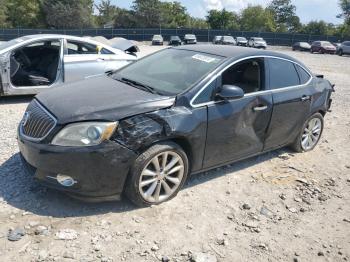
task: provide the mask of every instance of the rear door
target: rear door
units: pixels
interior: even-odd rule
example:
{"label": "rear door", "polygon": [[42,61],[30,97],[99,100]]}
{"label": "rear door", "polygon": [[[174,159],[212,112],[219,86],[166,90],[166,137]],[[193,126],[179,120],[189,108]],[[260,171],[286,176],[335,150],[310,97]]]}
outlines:
{"label": "rear door", "polygon": [[217,81],[218,89],[223,85],[234,85],[242,88],[245,93],[244,97],[236,100],[218,101],[208,104],[208,116],[207,139],[203,168],[212,167],[227,162],[237,160],[261,152],[263,148],[266,133],[272,112],[272,96],[270,92],[265,90],[266,83],[265,58],[254,58],[245,60],[227,69]]}
{"label": "rear door", "polygon": [[268,150],[282,146],[287,144],[293,142],[300,131],[304,122],[309,115],[311,105],[313,90],[311,83],[312,79],[311,75],[304,69],[291,61],[277,58],[268,58],[269,76],[269,87],[272,91],[273,103],[273,111],[269,128],[265,142],[264,150]]}
{"label": "rear door", "polygon": [[138,59],[136,58],[138,57],[130,55],[118,50],[111,50],[104,47],[100,48],[99,49],[99,59],[104,60],[105,64],[104,72],[111,70],[116,70],[127,65],[128,64],[133,60],[134,60]]}
{"label": "rear door", "polygon": [[66,44],[64,59],[64,82],[72,82],[84,79],[91,76],[102,74],[106,71],[106,61],[101,57],[99,53],[99,49],[97,45],[86,42],[67,39]]}
{"label": "rear door", "polygon": [[348,41],[344,43],[343,48],[344,49],[343,52],[347,54],[350,54],[350,41]]}

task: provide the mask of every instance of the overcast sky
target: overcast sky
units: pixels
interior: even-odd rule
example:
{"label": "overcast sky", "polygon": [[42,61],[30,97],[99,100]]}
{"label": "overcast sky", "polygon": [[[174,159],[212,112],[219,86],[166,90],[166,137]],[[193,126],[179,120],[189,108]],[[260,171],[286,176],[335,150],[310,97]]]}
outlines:
{"label": "overcast sky", "polygon": [[[302,22],[306,23],[312,20],[324,20],[331,23],[338,24],[342,23],[341,19],[336,18],[336,15],[340,13],[340,9],[338,5],[338,0],[292,0],[293,4],[296,5],[297,10],[296,11],[297,15],[300,17]],[[192,16],[204,18],[208,9],[220,9],[225,8],[229,10],[238,12],[249,4],[259,4],[264,6],[270,1],[266,0],[176,0],[183,4],[187,9]],[[112,0],[112,2],[118,6],[126,8],[130,7],[133,1],[131,0]]]}

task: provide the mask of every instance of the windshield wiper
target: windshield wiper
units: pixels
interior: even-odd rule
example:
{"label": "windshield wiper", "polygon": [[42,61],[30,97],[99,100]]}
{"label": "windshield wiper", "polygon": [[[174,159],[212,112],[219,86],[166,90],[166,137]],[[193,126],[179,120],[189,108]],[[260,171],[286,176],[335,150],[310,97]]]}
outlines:
{"label": "windshield wiper", "polygon": [[132,86],[149,92],[154,94],[158,94],[162,95],[160,93],[156,91],[153,87],[146,85],[137,81],[125,78],[121,78],[117,80],[127,84],[128,84]]}

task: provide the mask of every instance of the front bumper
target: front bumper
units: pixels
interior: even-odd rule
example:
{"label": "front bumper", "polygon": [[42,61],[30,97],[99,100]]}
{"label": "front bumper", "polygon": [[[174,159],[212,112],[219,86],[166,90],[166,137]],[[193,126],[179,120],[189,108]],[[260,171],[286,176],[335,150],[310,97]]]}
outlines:
{"label": "front bumper", "polygon": [[256,48],[264,48],[264,49],[268,46],[265,44],[259,43],[255,43],[254,46]]}
{"label": "front bumper", "polygon": [[336,52],[336,50],[330,49],[323,49],[323,51],[322,49],[323,53],[330,54],[335,54]]}
{"label": "front bumper", "polygon": [[[137,156],[134,152],[115,142],[109,141],[97,146],[76,148],[72,147],[64,147],[30,142],[19,136],[18,143],[21,155],[26,171],[36,178],[41,183],[49,187],[64,191],[76,197],[88,200],[115,200],[120,198],[130,168]],[[57,182],[56,177],[58,173],[72,177],[76,182],[73,186],[69,187],[63,186]]]}
{"label": "front bumper", "polygon": [[159,41],[152,41],[152,45],[163,45],[163,42]]}
{"label": "front bumper", "polygon": [[185,40],[185,42],[184,40],[185,44],[197,44],[197,41],[195,40]]}

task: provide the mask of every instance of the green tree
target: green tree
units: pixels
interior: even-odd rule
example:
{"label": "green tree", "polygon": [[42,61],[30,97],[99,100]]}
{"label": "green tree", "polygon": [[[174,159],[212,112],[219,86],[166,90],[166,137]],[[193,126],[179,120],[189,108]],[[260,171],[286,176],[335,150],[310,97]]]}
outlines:
{"label": "green tree", "polygon": [[210,26],[210,28],[215,29],[222,29],[239,30],[239,18],[237,14],[233,12],[230,12],[224,9],[222,10],[210,10],[206,18],[207,22]]}
{"label": "green tree", "polygon": [[176,1],[174,2],[161,2],[160,9],[160,21],[163,27],[172,28],[183,27],[187,25],[189,16],[185,7],[180,4],[180,3]]}
{"label": "green tree", "polygon": [[296,16],[296,6],[291,3],[291,0],[272,0],[272,1],[268,7],[268,8],[272,13],[273,14],[276,25],[276,30],[279,32],[294,31],[295,29],[299,29],[301,25],[300,23],[300,19]]}
{"label": "green tree", "polygon": [[98,12],[98,14],[96,18],[96,22],[98,26],[103,26],[108,23],[112,21],[113,21],[119,10],[116,6],[111,3],[111,0],[103,0],[97,5],[95,5],[96,8]]}
{"label": "green tree", "polygon": [[274,21],[272,12],[270,10],[266,9],[259,5],[253,6],[250,5],[242,11],[240,22],[241,22],[241,29],[245,31],[266,31],[275,32],[276,30],[276,26]]}
{"label": "green tree", "polygon": [[192,17],[189,17],[188,21],[188,25],[186,27],[190,28],[201,29],[208,29],[208,25],[209,26],[206,20],[204,19]]}
{"label": "green tree", "polygon": [[335,34],[336,30],[334,24],[328,23],[322,20],[318,21],[311,21],[303,27],[303,32],[307,34],[320,35],[331,35]]}
{"label": "green tree", "polygon": [[38,27],[43,25],[43,21],[41,11],[41,4],[40,0],[5,0],[6,4],[6,11],[8,22],[14,27]]}
{"label": "green tree", "polygon": [[6,2],[8,1],[4,0],[0,0],[0,28],[4,28],[8,26],[8,23],[7,18],[8,20],[7,13],[7,7]]}
{"label": "green tree", "polygon": [[161,2],[158,0],[134,0],[133,3],[132,9],[134,12],[136,16],[137,22],[138,25],[144,27],[159,27],[161,22]]}
{"label": "green tree", "polygon": [[345,23],[341,25],[337,28],[336,33],[336,35],[340,37],[341,38],[343,38],[350,39],[350,25],[346,23]]}
{"label": "green tree", "polygon": [[339,5],[342,11],[343,12],[336,17],[340,18],[344,18],[346,24],[350,25],[350,0],[339,0]]}
{"label": "green tree", "polygon": [[119,9],[118,8],[117,13],[114,19],[114,27],[117,28],[125,28],[140,27],[140,26],[137,22],[136,18],[136,14],[132,11],[125,9]]}
{"label": "green tree", "polygon": [[46,18],[47,25],[51,27],[60,28],[78,28],[89,27],[93,25],[93,0],[73,0],[75,1],[67,0],[45,0],[42,7]]}

